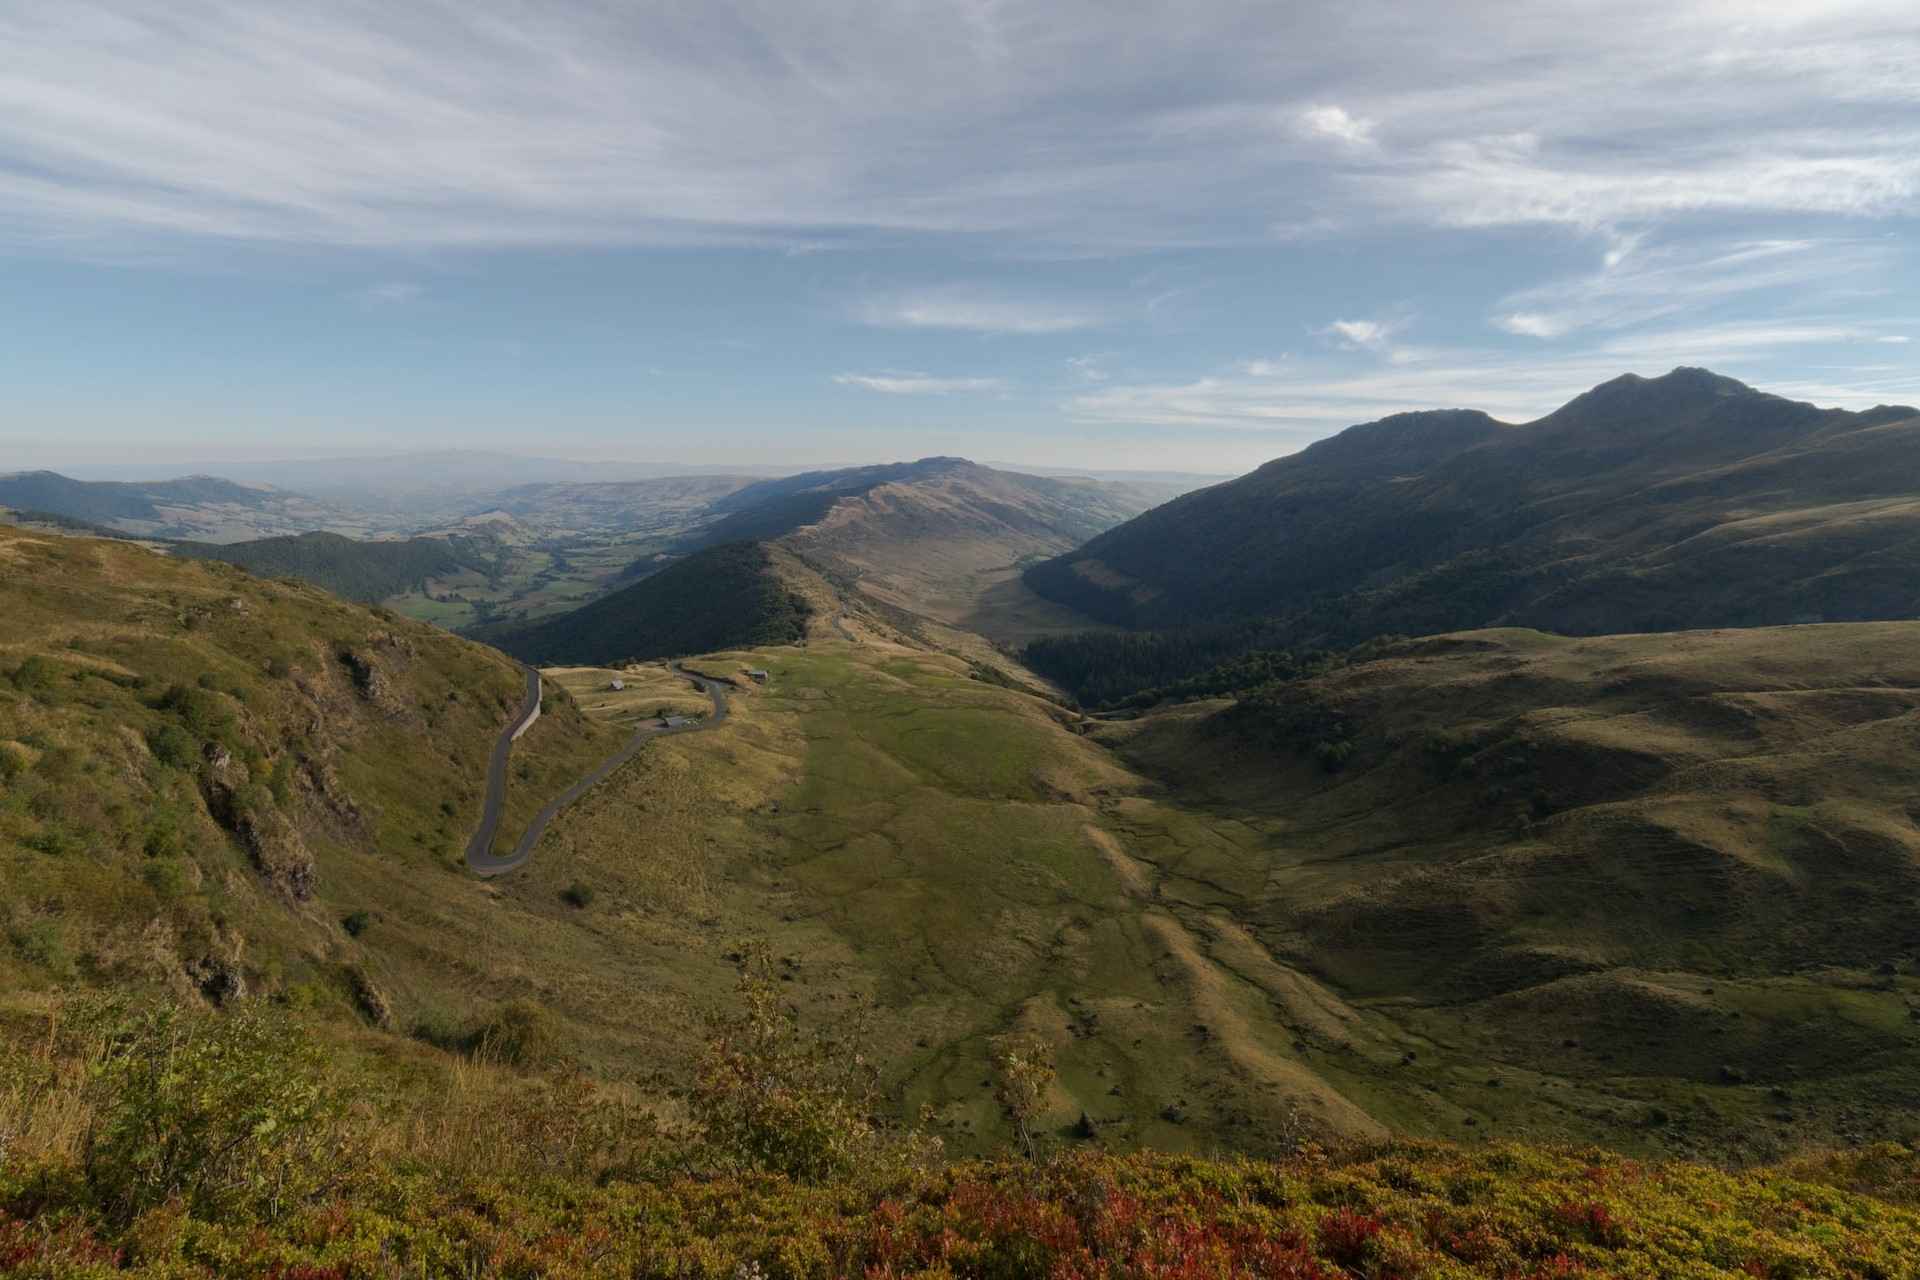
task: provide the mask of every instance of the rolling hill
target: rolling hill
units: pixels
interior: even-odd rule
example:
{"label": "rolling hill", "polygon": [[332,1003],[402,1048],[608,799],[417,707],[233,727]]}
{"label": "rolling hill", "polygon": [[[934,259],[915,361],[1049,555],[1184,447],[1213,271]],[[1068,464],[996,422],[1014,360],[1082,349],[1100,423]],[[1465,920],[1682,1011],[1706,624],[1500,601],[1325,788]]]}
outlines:
{"label": "rolling hill", "polygon": [[236,565],[262,577],[291,577],[310,582],[345,599],[373,603],[410,591],[425,591],[430,580],[472,571],[486,572],[500,560],[501,548],[494,539],[483,537],[424,538],[361,541],[322,531],[229,544],[175,543],[168,550],[184,558],[210,559]]}
{"label": "rolling hill", "polygon": [[1900,406],[1848,413],[1790,401],[1697,368],[1648,379],[1628,375],[1604,384],[1536,422],[1512,426],[1471,410],[1409,413],[1358,426],[1236,480],[1178,498],[1025,573],[1033,591],[1107,622],[1137,628],[1172,628],[1194,620],[1267,619],[1272,643],[1345,644],[1387,633],[1422,634],[1486,625],[1521,625],[1574,634],[1912,617],[1920,613],[1920,412]]}
{"label": "rolling hill", "polygon": [[125,534],[158,538],[231,542],[318,529],[352,533],[367,530],[366,518],[304,495],[207,476],[147,482],[78,481],[48,470],[0,475],[0,506],[47,513],[97,524]]}
{"label": "rolling hill", "polygon": [[751,645],[792,643],[803,638],[811,607],[783,576],[779,553],[762,543],[740,542],[707,548],[639,581],[558,616],[538,622],[478,628],[472,634],[528,662],[543,665],[607,665],[667,656],[681,656]]}
{"label": "rolling hill", "polygon": [[1150,507],[1163,492],[1150,486],[1028,475],[989,468],[960,458],[936,457],[913,462],[798,475],[748,486],[714,504],[715,519],[682,543],[693,548],[736,539],[777,540],[861,597],[898,610],[1003,639],[1085,622],[1034,598],[1019,582],[1020,566],[1038,557],[1057,554]]}
{"label": "rolling hill", "polygon": [[[1887,1132],[1891,1107],[1920,1103],[1920,835],[1912,796],[1920,771],[1920,623],[1896,622],[1570,639],[1519,629],[1470,632],[1399,643],[1374,660],[1262,689],[1234,703],[1195,703],[1094,730],[1131,765],[1166,782],[1179,809],[1209,816],[1199,841],[1167,842],[1165,824],[1116,818],[1148,891],[1202,937],[1228,983],[1269,992],[1293,1027],[1301,1062],[1382,1121],[1445,1133],[1475,1127],[1598,1125],[1616,1145],[1644,1138],[1678,1149],[1787,1150],[1810,1141]],[[1338,997],[1332,1019],[1286,992],[1282,972]]]}
{"label": "rolling hill", "polygon": [[541,533],[650,534],[665,537],[684,535],[688,526],[708,517],[726,497],[756,482],[753,477],[721,474],[661,477],[628,481],[552,482],[517,485],[486,496],[475,512],[500,512]]}

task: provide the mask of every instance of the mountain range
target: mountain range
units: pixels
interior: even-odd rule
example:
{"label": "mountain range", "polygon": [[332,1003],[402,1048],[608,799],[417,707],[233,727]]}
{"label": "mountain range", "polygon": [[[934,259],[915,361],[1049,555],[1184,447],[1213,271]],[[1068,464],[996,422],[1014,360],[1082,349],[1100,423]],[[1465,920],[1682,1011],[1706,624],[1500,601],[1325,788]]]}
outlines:
{"label": "mountain range", "polygon": [[1627,375],[1597,387],[1536,422],[1515,425],[1466,409],[1408,413],[1357,426],[1231,482],[1184,495],[1025,573],[1035,592],[1104,622],[1137,628],[1169,628],[1200,620],[1265,619],[1274,643],[1340,645],[1390,633],[1420,634],[1486,625],[1524,625],[1573,634],[1905,617],[1920,613],[1920,411],[1895,405],[1851,413],[1794,402],[1697,368],[1650,379]]}

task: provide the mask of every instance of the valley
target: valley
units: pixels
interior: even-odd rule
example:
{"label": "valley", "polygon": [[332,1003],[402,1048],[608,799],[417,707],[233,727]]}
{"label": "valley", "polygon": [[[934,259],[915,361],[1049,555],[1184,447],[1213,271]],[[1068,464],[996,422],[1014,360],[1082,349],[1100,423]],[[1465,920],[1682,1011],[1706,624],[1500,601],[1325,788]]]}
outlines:
{"label": "valley", "polygon": [[[1024,586],[1018,568],[1119,516],[1092,490],[937,460],[785,481],[674,485],[699,525],[661,542],[661,564],[575,608],[457,636],[394,607],[497,548],[494,533],[356,543],[327,533],[195,549],[42,518],[0,533],[0,1025],[28,1032],[110,990],[146,992],[238,1027],[263,1008],[293,1019],[441,1171],[548,1159],[558,1148],[503,1149],[489,1115],[572,1135],[605,1178],[621,1159],[709,1161],[716,1048],[748,1026],[783,1073],[864,1080],[863,1141],[955,1159],[1215,1156],[1354,1160],[1383,1151],[1534,1153],[1599,1145],[1621,1157],[1777,1170],[1815,1150],[1910,1150],[1920,1098],[1920,620],[1571,635],[1511,626],[1288,649],[1287,614],[1161,631],[1095,624]],[[603,533],[617,493],[534,492]],[[1014,1093],[1011,1054],[1044,1067]],[[0,1110],[37,1120],[0,1077]]]}

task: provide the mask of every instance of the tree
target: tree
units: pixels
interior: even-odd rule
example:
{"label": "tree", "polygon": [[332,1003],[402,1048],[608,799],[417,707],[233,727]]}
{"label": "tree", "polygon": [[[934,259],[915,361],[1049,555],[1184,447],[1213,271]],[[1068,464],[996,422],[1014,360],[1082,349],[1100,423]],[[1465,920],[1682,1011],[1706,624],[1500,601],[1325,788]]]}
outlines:
{"label": "tree", "polygon": [[738,1013],[717,1021],[689,1100],[707,1160],[720,1167],[781,1173],[798,1180],[815,1181],[898,1170],[925,1161],[938,1151],[938,1142],[914,1130],[890,1131],[875,1118],[884,1106],[877,1067],[871,1057],[844,1039],[803,1029],[792,1009],[782,1003],[770,956],[759,946],[742,949]]}
{"label": "tree", "polygon": [[1032,1033],[1016,1033],[1001,1037],[993,1045],[992,1063],[996,1079],[995,1096],[1013,1123],[1016,1136],[1025,1154],[1031,1159],[1037,1153],[1037,1142],[1034,1126],[1043,1111],[1047,1094],[1057,1074],[1051,1046]]}

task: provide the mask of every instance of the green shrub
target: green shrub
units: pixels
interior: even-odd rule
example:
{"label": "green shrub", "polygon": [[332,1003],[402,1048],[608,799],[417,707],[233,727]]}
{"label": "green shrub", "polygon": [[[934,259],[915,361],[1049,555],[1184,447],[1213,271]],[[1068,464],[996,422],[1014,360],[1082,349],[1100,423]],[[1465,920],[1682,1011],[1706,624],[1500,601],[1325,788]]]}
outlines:
{"label": "green shrub", "polygon": [[889,1133],[874,1119],[884,1110],[877,1063],[842,1039],[805,1031],[781,998],[764,950],[748,948],[738,988],[742,1009],[733,1017],[717,1022],[688,1102],[702,1133],[701,1147],[707,1161],[720,1170],[763,1170],[810,1182],[894,1172],[932,1156],[939,1144],[914,1132]]}
{"label": "green shrub", "polygon": [[556,1017],[537,1003],[526,1000],[515,1000],[502,1005],[480,1022],[468,1036],[469,1052],[477,1058],[522,1068],[542,1068],[555,1065],[567,1057],[563,1036]]}
{"label": "green shrub", "polygon": [[343,1100],[323,1076],[320,1057],[299,1024],[258,1004],[243,1004],[231,1014],[214,1014],[163,1001],[133,1009],[108,1006],[94,1010],[89,1021],[98,1040],[86,1095],[94,1113],[82,1143],[81,1168],[96,1204],[108,1220],[123,1223],[176,1198],[197,1217],[255,1216],[270,1220],[323,1190],[341,1175],[343,1154],[337,1138]]}
{"label": "green shrub", "polygon": [[156,759],[171,767],[190,770],[197,763],[199,751],[198,745],[192,734],[179,725],[170,723],[161,726],[148,735],[148,745]]}
{"label": "green shrub", "polygon": [[575,881],[562,891],[561,896],[568,904],[576,908],[583,909],[591,905],[595,898],[595,891],[591,886],[579,881]]}
{"label": "green shrub", "polygon": [[26,693],[45,693],[52,688],[58,672],[57,666],[43,655],[31,655],[14,668],[10,675],[11,682],[19,690]]}
{"label": "green shrub", "polygon": [[21,842],[29,848],[51,857],[69,857],[80,853],[84,847],[80,839],[59,826],[52,824],[40,832],[23,838]]}
{"label": "green shrub", "polygon": [[163,900],[172,900],[184,893],[187,886],[187,873],[181,860],[176,857],[157,857],[148,859],[143,865],[141,871],[143,881]]}
{"label": "green shrub", "polygon": [[178,858],[186,853],[186,842],[182,830],[178,811],[170,806],[156,809],[148,823],[142,847],[148,858],[161,859]]}
{"label": "green shrub", "polygon": [[358,938],[363,935],[372,923],[372,918],[366,910],[355,910],[343,918],[341,927],[352,937]]}
{"label": "green shrub", "polygon": [[283,751],[273,764],[267,783],[268,790],[276,802],[282,805],[288,804],[292,795],[293,758],[291,753]]}
{"label": "green shrub", "polygon": [[75,966],[66,944],[64,930],[60,921],[48,918],[34,921],[11,931],[12,940],[23,957],[32,964],[63,980],[74,977]]}

